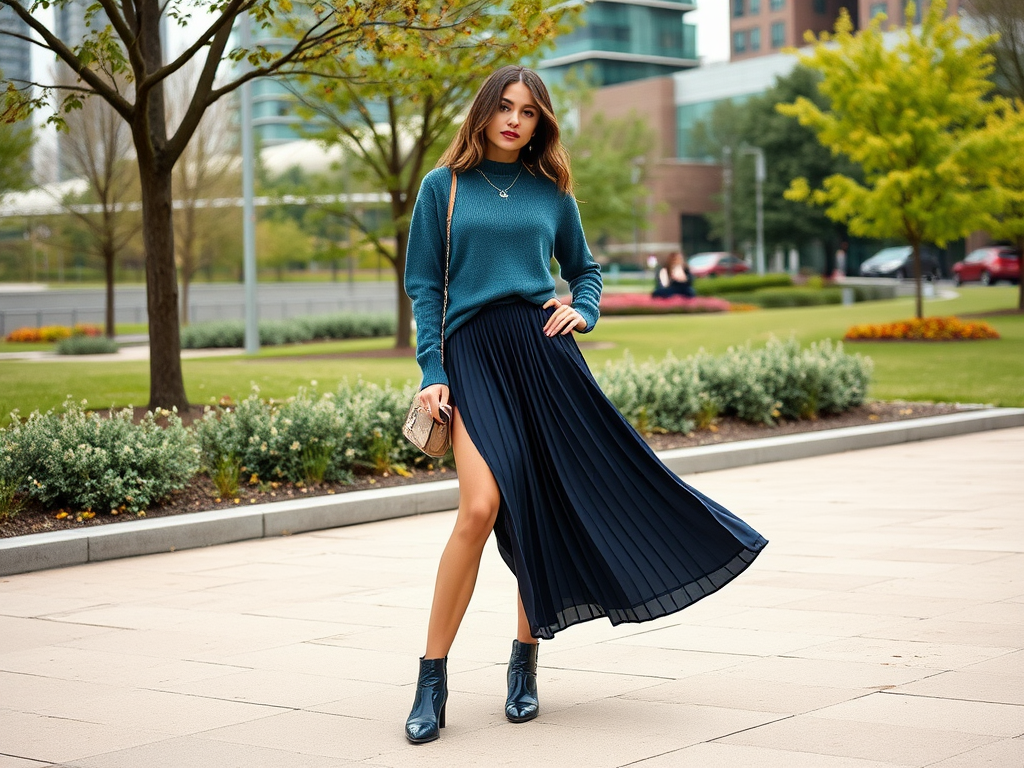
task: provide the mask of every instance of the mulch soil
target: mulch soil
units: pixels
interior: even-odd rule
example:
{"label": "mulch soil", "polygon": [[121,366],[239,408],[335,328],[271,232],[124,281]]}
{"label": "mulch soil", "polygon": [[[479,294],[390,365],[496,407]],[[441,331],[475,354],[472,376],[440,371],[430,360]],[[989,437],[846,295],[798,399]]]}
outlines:
{"label": "mulch soil", "polygon": [[[236,508],[253,504],[452,479],[458,476],[452,467],[413,470],[409,477],[392,474],[381,476],[357,475],[351,484],[325,483],[312,487],[297,487],[291,484],[240,484],[238,498],[219,498],[213,483],[205,475],[199,475],[185,488],[172,494],[161,503],[147,510],[143,516],[149,518],[183,514],[209,510]],[[960,410],[956,405],[900,402],[875,402],[863,405],[842,414],[822,416],[817,419],[785,422],[772,426],[751,424],[732,418],[718,419],[711,427],[685,435],[676,433],[647,435],[647,441],[655,451],[712,444],[910,419],[952,413]],[[117,523],[142,517],[126,513],[119,514],[99,513],[90,518],[82,516],[83,511],[71,509],[53,510],[29,500],[15,517],[0,521],[0,538]],[[189,422],[202,416],[203,406],[197,406],[182,415],[183,421]],[[140,419],[146,409],[138,408],[135,415]]]}

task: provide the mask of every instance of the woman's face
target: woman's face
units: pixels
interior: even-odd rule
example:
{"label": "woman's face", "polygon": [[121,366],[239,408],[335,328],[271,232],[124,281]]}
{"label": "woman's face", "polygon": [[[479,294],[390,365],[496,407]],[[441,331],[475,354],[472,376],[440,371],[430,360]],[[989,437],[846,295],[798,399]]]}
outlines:
{"label": "woman's face", "polygon": [[529,88],[523,82],[515,82],[505,88],[498,108],[485,128],[485,136],[487,144],[485,155],[486,159],[499,162],[513,162],[517,160],[521,149],[529,143],[537,128],[540,117],[540,111]]}

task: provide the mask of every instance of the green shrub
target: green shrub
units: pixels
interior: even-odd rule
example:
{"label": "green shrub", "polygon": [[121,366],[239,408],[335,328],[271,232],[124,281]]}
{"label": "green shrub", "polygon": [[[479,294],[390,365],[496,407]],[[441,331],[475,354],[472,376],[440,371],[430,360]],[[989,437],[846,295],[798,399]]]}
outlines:
{"label": "green shrub", "polygon": [[607,395],[633,424],[643,431],[662,429],[687,432],[697,423],[705,427],[718,415],[732,415],[747,421],[770,424],[780,418],[791,419],[812,418],[823,412],[842,412],[863,402],[872,369],[870,359],[845,354],[840,344],[824,341],[803,349],[792,339],[784,343],[772,338],[764,348],[754,349],[750,347],[731,348],[724,354],[715,356],[702,352],[685,360],[678,360],[670,355],[663,360],[637,364],[627,355],[621,363],[607,365],[598,378]]}
{"label": "green shrub", "polygon": [[158,415],[168,423],[164,428],[156,423],[157,416],[149,412],[139,424],[132,423],[132,409],[117,410],[107,418],[85,410],[83,406],[69,399],[65,404],[63,414],[34,412],[24,423],[17,421],[0,434],[3,454],[11,456],[11,474],[25,478],[24,488],[30,496],[51,507],[68,506],[81,510],[124,510],[138,512],[187,484],[198,468],[198,453],[192,433],[183,426],[176,413],[161,411]]}
{"label": "green shrub", "polygon": [[24,487],[25,476],[21,474],[21,469],[16,459],[15,447],[8,440],[0,440],[0,521],[12,518],[19,512],[24,500],[18,492]]}
{"label": "green shrub", "polygon": [[697,294],[701,296],[719,296],[736,293],[747,293],[760,289],[793,286],[792,277],[785,273],[772,273],[767,275],[745,274],[708,278],[702,278],[694,280],[694,287]]}
{"label": "green shrub", "polygon": [[380,474],[393,471],[400,472],[415,464],[427,462],[437,465],[440,461],[429,459],[404,438],[401,432],[402,424],[416,390],[410,385],[400,388],[393,387],[389,384],[384,387],[358,380],[354,385],[345,382],[337,389],[336,402],[351,424],[354,441],[355,459],[358,466]]}
{"label": "green shrub", "polygon": [[744,301],[766,308],[776,308],[814,306],[830,304],[842,304],[842,293],[840,288],[805,288],[793,287],[791,288],[769,288],[758,290],[743,296]]}
{"label": "green shrub", "polygon": [[631,423],[644,433],[655,431],[689,433],[694,427],[694,419],[701,407],[701,385],[693,359],[679,360],[669,353],[661,362],[649,361],[637,364],[627,352],[624,360],[619,364],[608,363],[600,376],[600,383],[605,393]]}
{"label": "green shrub", "polygon": [[115,341],[104,336],[73,335],[61,340],[56,346],[56,353],[62,355],[76,355],[109,354],[116,353],[119,348]]}
{"label": "green shrub", "polygon": [[[266,320],[259,323],[260,344],[271,346],[317,340],[388,336],[394,334],[396,325],[393,315],[386,313],[339,313],[341,314],[300,317],[283,320]],[[192,324],[181,329],[182,348],[236,348],[244,346],[244,321],[218,321]]]}
{"label": "green shrub", "polygon": [[213,476],[236,461],[244,479],[252,476],[261,481],[282,481],[311,484],[325,480],[350,481],[354,452],[351,447],[351,430],[342,413],[336,406],[331,395],[319,396],[304,389],[283,404],[268,403],[259,397],[258,388],[235,408],[211,409],[194,426],[200,449],[202,470]]}

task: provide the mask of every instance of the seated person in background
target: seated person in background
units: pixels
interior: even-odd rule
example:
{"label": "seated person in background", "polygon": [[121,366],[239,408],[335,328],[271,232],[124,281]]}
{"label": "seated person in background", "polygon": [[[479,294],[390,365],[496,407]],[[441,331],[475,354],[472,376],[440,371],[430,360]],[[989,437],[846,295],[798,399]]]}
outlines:
{"label": "seated person in background", "polygon": [[675,251],[668,255],[663,266],[657,274],[655,289],[651,296],[655,298],[668,298],[676,295],[691,298],[695,296],[695,292],[691,273],[681,252]]}

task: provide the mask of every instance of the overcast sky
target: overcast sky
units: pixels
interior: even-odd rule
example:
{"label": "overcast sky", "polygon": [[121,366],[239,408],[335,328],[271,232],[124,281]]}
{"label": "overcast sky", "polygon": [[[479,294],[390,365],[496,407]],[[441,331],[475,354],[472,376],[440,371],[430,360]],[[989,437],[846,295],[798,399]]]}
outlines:
{"label": "overcast sky", "polygon": [[729,0],[696,0],[697,9],[684,15],[686,22],[697,26],[697,37],[698,55],[707,63],[718,61],[727,61],[730,55],[729,36]]}

